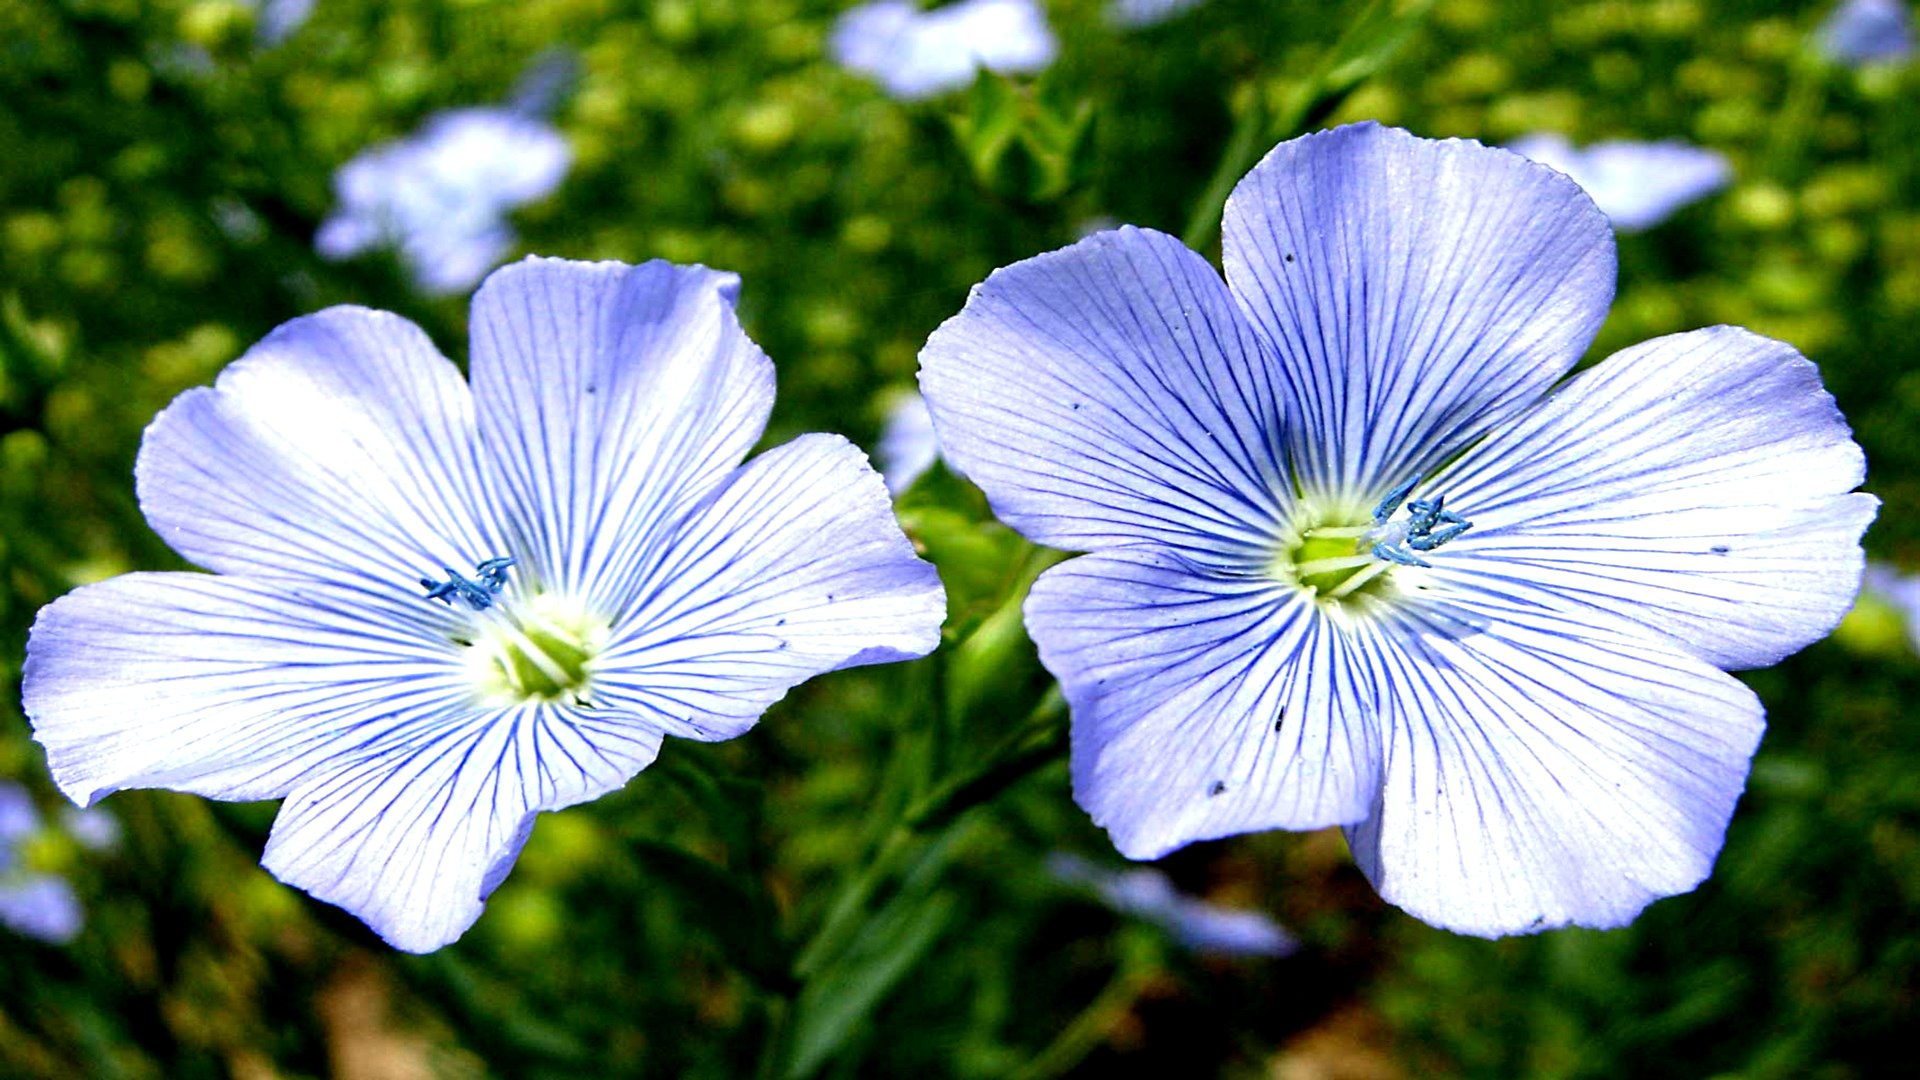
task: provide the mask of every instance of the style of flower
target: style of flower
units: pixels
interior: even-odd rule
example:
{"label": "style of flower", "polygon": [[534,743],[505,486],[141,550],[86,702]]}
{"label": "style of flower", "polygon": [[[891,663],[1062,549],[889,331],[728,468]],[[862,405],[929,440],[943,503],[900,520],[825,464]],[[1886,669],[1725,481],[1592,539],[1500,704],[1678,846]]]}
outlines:
{"label": "style of flower", "polygon": [[1113,910],[1156,925],[1184,947],[1195,952],[1225,956],[1278,957],[1289,955],[1298,950],[1299,942],[1281,926],[1260,912],[1227,907],[1181,893],[1159,870],[1144,867],[1118,872],[1107,870],[1077,856],[1061,852],[1049,858],[1047,867],[1059,880],[1089,888]]}
{"label": "style of flower", "polygon": [[161,787],[229,800],[285,799],[262,860],[275,876],[356,914],[397,948],[425,952],[459,938],[514,862],[539,812],[578,804],[619,788],[653,761],[666,734],[711,742],[742,734],[791,687],[821,672],[924,655],[936,645],[945,600],[934,568],[915,557],[865,456],[838,435],[805,435],[741,464],[762,433],[774,395],[773,367],[735,319],[736,276],[703,268],[529,259],[492,274],[472,302],[471,387],[414,324],[387,313],[342,306],[284,324],[204,388],[184,392],[147,430],[135,471],[143,513],[174,550],[213,573],[137,573],[82,587],[43,609],[30,634],[24,704],[60,787],[82,805],[125,787]]}
{"label": "style of flower", "polygon": [[968,85],[981,67],[1003,74],[1037,73],[1053,62],[1058,46],[1037,0],[963,0],[924,12],[911,0],[876,0],[845,11],[835,26],[829,47],[835,60],[846,68],[878,80],[890,95],[905,100],[919,100]]}
{"label": "style of flower", "polygon": [[1001,519],[1036,542],[1089,553],[1049,569],[1031,590],[1025,621],[1071,705],[1074,795],[1128,857],[1150,860],[1193,841],[1264,829],[1344,825],[1357,862],[1384,897],[1432,924],[1488,936],[1569,925],[1620,926],[1654,899],[1691,889],[1709,873],[1764,725],[1758,698],[1722,670],[1768,665],[1827,633],[1845,613],[1862,575],[1860,538],[1878,501],[1858,492],[1864,459],[1813,366],[1788,346],[1730,326],[1681,333],[1633,346],[1562,383],[1603,322],[1614,289],[1616,253],[1606,219],[1567,177],[1503,150],[1361,124],[1281,143],[1238,185],[1225,211],[1225,278],[1171,236],[1126,227],[996,271],[927,343],[920,375],[944,453],[986,492]]}
{"label": "style of flower", "polygon": [[1820,51],[1831,60],[1852,66],[1903,61],[1911,56],[1914,50],[1914,38],[1911,18],[1906,6],[1901,0],[1844,0],[1830,14],[1816,33],[1815,40]]}
{"label": "style of flower", "polygon": [[28,791],[12,781],[0,781],[0,926],[50,944],[65,944],[76,937],[84,924],[84,915],[80,901],[67,881],[57,875],[32,871],[23,866],[18,848],[41,830],[41,822]]}
{"label": "style of flower", "polygon": [[1558,133],[1537,133],[1509,143],[1506,148],[1564,173],[1583,188],[1619,231],[1641,231],[1659,224],[1680,209],[1726,187],[1734,178],[1728,160],[1718,152],[1671,139],[1658,142],[1604,141],[1580,149]]}
{"label": "style of flower", "polygon": [[432,117],[417,134],[370,148],[343,165],[333,179],[339,208],[316,232],[315,247],[323,257],[341,261],[384,246],[396,246],[406,268],[423,290],[450,295],[470,289],[511,252],[517,240],[505,217],[512,209],[542,199],[557,189],[571,165],[571,150],[562,133],[536,114],[519,108],[477,107],[449,111]]}

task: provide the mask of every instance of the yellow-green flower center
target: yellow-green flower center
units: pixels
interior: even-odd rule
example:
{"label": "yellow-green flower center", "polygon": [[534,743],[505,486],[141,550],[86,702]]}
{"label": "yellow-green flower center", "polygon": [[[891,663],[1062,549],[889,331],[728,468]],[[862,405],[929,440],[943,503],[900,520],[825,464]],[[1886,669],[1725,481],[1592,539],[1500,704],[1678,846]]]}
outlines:
{"label": "yellow-green flower center", "polygon": [[596,659],[607,642],[608,624],[577,604],[545,593],[496,604],[476,620],[477,631],[471,661],[476,683],[485,695],[503,702],[558,701],[586,704]]}
{"label": "yellow-green flower center", "polygon": [[1370,520],[1347,521],[1344,515],[1325,520],[1313,514],[1311,524],[1290,532],[1282,541],[1271,569],[1274,578],[1297,585],[1322,601],[1337,602],[1383,589],[1392,564],[1382,561],[1370,552],[1370,535],[1377,528]]}

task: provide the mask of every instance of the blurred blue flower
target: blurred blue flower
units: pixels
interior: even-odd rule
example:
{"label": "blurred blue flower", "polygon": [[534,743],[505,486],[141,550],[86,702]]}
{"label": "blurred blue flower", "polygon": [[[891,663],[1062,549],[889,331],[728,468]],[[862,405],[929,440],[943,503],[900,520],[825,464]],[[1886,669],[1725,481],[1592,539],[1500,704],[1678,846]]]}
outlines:
{"label": "blurred blue flower", "polygon": [[1107,9],[1107,18],[1110,23],[1119,27],[1131,29],[1143,28],[1165,22],[1200,6],[1206,0],[1110,0]]}
{"label": "blurred blue flower", "polygon": [[1640,231],[1658,224],[1681,208],[1726,187],[1732,180],[1732,169],[1722,153],[1674,140],[1656,142],[1604,141],[1580,150],[1558,133],[1536,133],[1508,144],[1508,149],[1566,174],[1583,188],[1620,231]]}
{"label": "blurred blue flower", "polygon": [[905,491],[939,459],[939,445],[924,398],[918,392],[900,395],[889,411],[875,454],[877,465],[886,481],[889,491],[896,496]]}
{"label": "blurred blue flower", "polygon": [[1816,41],[1822,53],[1836,62],[1857,66],[1871,63],[1901,61],[1911,56],[1914,49],[1914,38],[1910,15],[1905,4],[1897,0],[1846,0],[1832,11],[1816,33]]}
{"label": "blurred blue flower", "polygon": [[1892,607],[1904,624],[1910,644],[1916,651],[1920,651],[1920,578],[1902,573],[1898,568],[1882,562],[1870,562],[1866,568],[1862,591],[1875,595]]}
{"label": "blurred blue flower", "polygon": [[242,0],[245,5],[255,10],[256,34],[260,44],[270,46],[279,44],[300,28],[311,16],[316,0]]}
{"label": "blurred blue flower", "polygon": [[22,866],[17,848],[40,830],[40,820],[27,790],[12,782],[0,780],[0,924],[19,934],[54,944],[65,944],[77,936],[84,922],[82,906],[69,883],[55,875],[30,871]]}
{"label": "blurred blue flower", "polygon": [[314,245],[325,258],[343,260],[382,246],[397,245],[404,264],[422,288],[441,295],[466,291],[509,255],[517,240],[505,217],[511,209],[541,199],[557,189],[571,165],[571,151],[563,135],[548,122],[518,108],[475,107],[435,115],[414,135],[370,148],[342,166],[333,179],[339,209],[318,229]]}
{"label": "blurred blue flower", "polygon": [[911,0],[876,0],[845,11],[834,28],[830,48],[835,60],[849,69],[877,79],[890,95],[910,101],[925,98],[970,84],[980,66],[1002,74],[1032,73],[1046,68],[1057,54],[1057,43],[1036,0],[963,0],[924,12]]}
{"label": "blurred blue flower", "polygon": [[1264,829],[1345,826],[1356,860],[1384,897],[1437,926],[1483,935],[1626,923],[1653,899],[1690,889],[1709,873],[1764,724],[1759,700],[1723,670],[1770,664],[1829,632],[1847,610],[1863,569],[1859,539],[1878,501],[1858,492],[1864,459],[1813,366],[1787,345],[1727,326],[1674,335],[1633,346],[1562,384],[1597,332],[1613,296],[1616,254],[1608,221],[1567,177],[1503,150],[1362,124],[1284,142],[1240,182],[1225,210],[1226,279],[1172,236],[1126,227],[994,272],[926,345],[920,378],[947,456],[987,493],[999,517],[1037,543],[1090,553],[1047,570],[1026,601],[1026,624],[1071,705],[1074,794],[1129,858],[1152,859],[1195,840]]}
{"label": "blurred blue flower", "polygon": [[1276,957],[1289,955],[1298,950],[1298,941],[1276,922],[1260,912],[1226,907],[1183,894],[1158,870],[1143,867],[1120,872],[1107,870],[1075,855],[1059,852],[1048,859],[1049,870],[1060,880],[1089,888],[1116,911],[1159,926],[1184,947],[1196,952],[1224,955]]}
{"label": "blurred blue flower", "polygon": [[180,554],[215,573],[136,573],[80,588],[43,609],[30,634],[23,701],[61,789],[82,806],[123,787],[163,787],[225,800],[285,799],[262,862],[277,877],[356,914],[397,948],[424,952],[459,938],[512,865],[537,816],[614,791],[652,762],[666,734],[708,741],[738,736],[791,687],[821,672],[921,655],[935,647],[945,606],[938,578],[900,532],[883,485],[858,449],[836,435],[805,435],[741,464],[763,432],[773,397],[773,367],[735,319],[736,276],[699,267],[527,260],[492,274],[472,301],[471,387],[413,323],[383,312],[340,306],[284,324],[204,388],[186,391],[148,427],[136,468],[139,498],[149,522]]}

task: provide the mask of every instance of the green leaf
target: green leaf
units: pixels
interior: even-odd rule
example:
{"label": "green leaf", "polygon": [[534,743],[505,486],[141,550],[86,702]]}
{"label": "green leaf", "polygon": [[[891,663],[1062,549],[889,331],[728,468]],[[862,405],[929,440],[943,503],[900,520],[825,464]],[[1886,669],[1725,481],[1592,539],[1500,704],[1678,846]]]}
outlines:
{"label": "green leaf", "polygon": [[632,848],[648,873],[647,885],[672,892],[686,921],[704,930],[736,967],[767,989],[784,992],[791,987],[790,955],[777,931],[778,915],[765,892],[731,871],[675,847],[657,842],[637,841]]}

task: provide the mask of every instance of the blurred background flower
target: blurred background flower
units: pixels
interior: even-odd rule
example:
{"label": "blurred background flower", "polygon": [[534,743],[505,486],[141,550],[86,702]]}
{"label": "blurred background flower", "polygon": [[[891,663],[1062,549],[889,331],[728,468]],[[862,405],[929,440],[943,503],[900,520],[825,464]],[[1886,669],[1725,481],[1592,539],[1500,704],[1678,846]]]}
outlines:
{"label": "blurred background flower", "polygon": [[924,11],[912,0],[876,0],[844,12],[834,29],[831,43],[835,58],[847,68],[878,80],[890,95],[906,100],[922,99],[969,84],[980,68],[1004,74],[1032,73],[1044,69],[1055,57],[1058,45],[1037,0],[962,0]]}
{"label": "blurred background flower", "polygon": [[1553,133],[1537,133],[1506,143],[1508,149],[1565,173],[1589,193],[1619,231],[1639,231],[1659,224],[1681,208],[1728,186],[1733,180],[1731,166],[1723,154],[1675,140],[1658,142],[1604,141],[1579,149],[1563,136]]}

